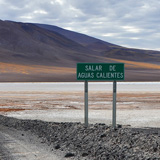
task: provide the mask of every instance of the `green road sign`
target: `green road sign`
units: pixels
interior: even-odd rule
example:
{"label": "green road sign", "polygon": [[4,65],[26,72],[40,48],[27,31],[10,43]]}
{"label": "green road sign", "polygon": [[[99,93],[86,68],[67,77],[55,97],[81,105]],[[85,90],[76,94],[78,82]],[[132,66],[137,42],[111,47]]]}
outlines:
{"label": "green road sign", "polygon": [[124,63],[77,63],[77,80],[85,80],[102,81],[117,81],[124,80]]}

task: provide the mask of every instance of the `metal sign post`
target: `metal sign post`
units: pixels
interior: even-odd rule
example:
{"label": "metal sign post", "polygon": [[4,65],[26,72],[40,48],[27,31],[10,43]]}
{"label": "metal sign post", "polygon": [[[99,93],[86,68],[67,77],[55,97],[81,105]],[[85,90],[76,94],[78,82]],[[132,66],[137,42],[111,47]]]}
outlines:
{"label": "metal sign post", "polygon": [[84,104],[85,107],[84,111],[85,121],[85,126],[88,127],[88,81],[85,81],[84,90],[85,90],[84,94],[85,92],[84,98],[85,96],[85,101],[84,99],[85,105]]}
{"label": "metal sign post", "polygon": [[112,124],[113,128],[116,128],[116,81],[113,81],[113,111],[112,120]]}

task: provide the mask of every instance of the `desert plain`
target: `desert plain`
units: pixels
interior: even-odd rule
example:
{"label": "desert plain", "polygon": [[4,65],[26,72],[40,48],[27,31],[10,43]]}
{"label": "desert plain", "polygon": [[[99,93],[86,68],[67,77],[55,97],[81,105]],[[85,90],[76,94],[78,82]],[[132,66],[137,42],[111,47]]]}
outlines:
{"label": "desert plain", "polygon": [[[84,82],[74,82],[70,83],[65,83],[0,83],[0,114],[21,119],[37,119],[46,121],[59,122],[84,122]],[[160,127],[160,82],[118,82],[117,87],[117,124],[127,125],[131,125],[133,127]],[[88,96],[89,110],[89,123],[104,123],[108,125],[112,124],[112,92],[113,88],[112,82],[89,82],[89,92]]]}

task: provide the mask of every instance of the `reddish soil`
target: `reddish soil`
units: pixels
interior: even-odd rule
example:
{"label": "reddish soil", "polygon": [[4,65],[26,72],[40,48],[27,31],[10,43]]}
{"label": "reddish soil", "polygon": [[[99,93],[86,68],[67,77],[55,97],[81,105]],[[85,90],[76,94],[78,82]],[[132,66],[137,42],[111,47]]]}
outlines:
{"label": "reddish soil", "polygon": [[20,111],[24,111],[26,109],[20,109],[8,108],[0,108],[0,112],[11,112]]}

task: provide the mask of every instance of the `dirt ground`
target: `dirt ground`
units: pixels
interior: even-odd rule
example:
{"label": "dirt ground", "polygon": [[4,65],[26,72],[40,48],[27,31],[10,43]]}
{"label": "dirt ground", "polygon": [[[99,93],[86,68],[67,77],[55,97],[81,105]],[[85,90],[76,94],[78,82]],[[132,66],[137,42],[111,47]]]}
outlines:
{"label": "dirt ground", "polygon": [[[12,112],[26,110],[37,110],[58,109],[79,109],[79,110],[83,109],[84,105],[84,94],[81,92],[0,92],[1,96],[0,97],[0,112]],[[151,93],[143,92],[141,93],[118,93],[117,96],[117,108],[120,109],[128,109],[126,110],[136,109],[140,110],[141,109],[160,109],[160,93]],[[89,108],[93,110],[97,110],[104,109],[111,110],[112,108],[112,93],[99,92],[95,92],[93,91],[89,93]]]}

